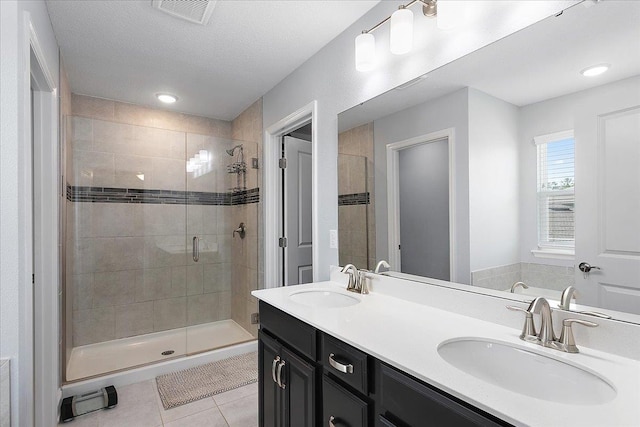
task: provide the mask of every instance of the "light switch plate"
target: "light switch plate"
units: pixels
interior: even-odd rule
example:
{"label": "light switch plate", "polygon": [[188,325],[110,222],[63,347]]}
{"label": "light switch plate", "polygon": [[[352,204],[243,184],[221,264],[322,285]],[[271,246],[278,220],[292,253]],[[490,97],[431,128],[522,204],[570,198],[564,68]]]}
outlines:
{"label": "light switch plate", "polygon": [[329,230],[330,232],[330,248],[333,249],[337,249],[338,247],[338,235],[337,230]]}

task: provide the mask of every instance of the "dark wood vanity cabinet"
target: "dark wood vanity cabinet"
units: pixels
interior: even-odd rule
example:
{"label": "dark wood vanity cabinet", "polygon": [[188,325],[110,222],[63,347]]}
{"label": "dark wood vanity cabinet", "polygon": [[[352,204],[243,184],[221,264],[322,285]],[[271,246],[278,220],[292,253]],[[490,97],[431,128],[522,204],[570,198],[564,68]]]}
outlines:
{"label": "dark wood vanity cabinet", "polygon": [[[312,427],[317,426],[317,398],[319,390],[318,378],[320,370],[315,361],[316,329],[270,306],[259,304],[262,320],[259,335],[259,422],[262,427],[280,427],[289,426]],[[279,334],[275,335],[276,330]]]}
{"label": "dark wood vanity cabinet", "polygon": [[376,412],[378,416],[375,427],[436,426],[447,426],[464,427],[483,426],[490,427],[511,425],[459,400],[384,363],[376,361],[375,371],[376,375]]}
{"label": "dark wood vanity cabinet", "polygon": [[508,426],[508,424],[388,365],[345,343],[265,303],[260,300],[259,363],[259,422],[261,427],[333,427],[373,427],[472,426]]}

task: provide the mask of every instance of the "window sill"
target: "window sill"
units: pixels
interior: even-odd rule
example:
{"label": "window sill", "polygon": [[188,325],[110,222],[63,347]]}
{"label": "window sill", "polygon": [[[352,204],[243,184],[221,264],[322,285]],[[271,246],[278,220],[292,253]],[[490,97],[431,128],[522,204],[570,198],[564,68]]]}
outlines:
{"label": "window sill", "polygon": [[572,250],[566,249],[553,249],[547,248],[549,249],[534,249],[530,252],[537,258],[559,259],[568,260],[575,260],[575,251],[571,249]]}

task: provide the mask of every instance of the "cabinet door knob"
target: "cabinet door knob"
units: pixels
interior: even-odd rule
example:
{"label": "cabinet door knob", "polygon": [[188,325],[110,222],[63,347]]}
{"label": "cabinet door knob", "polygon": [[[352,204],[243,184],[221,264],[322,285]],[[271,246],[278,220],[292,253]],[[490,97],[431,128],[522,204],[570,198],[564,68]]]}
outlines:
{"label": "cabinet door knob", "polygon": [[280,360],[280,356],[276,356],[273,361],[272,368],[272,378],[274,382],[274,383],[278,383],[276,376],[276,367],[278,363]]}
{"label": "cabinet door knob", "polygon": [[334,425],[335,417],[331,415],[329,418],[329,424],[328,422],[329,427],[336,427],[335,423]]}
{"label": "cabinet door knob", "polygon": [[282,382],[282,377],[281,375],[282,367],[287,363],[283,360],[281,360],[277,368],[277,383],[281,389],[285,389],[286,385]]}
{"label": "cabinet door knob", "polygon": [[353,365],[351,364],[343,364],[339,362],[334,359],[335,356],[332,352],[329,356],[329,364],[335,369],[343,373],[352,374],[353,372]]}

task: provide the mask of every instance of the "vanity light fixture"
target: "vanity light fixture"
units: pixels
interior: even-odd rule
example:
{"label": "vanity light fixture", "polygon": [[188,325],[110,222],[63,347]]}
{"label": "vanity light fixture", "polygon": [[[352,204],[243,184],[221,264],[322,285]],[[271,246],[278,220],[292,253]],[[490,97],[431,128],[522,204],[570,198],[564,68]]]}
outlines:
{"label": "vanity light fixture", "polygon": [[363,71],[361,72],[369,71],[375,67],[375,39],[373,34],[364,32],[355,38],[355,45],[356,59],[355,57],[357,71]]}
{"label": "vanity light fixture", "polygon": [[[429,17],[435,17],[437,14],[437,3],[444,0],[412,0],[407,5],[402,5],[390,16],[386,18],[368,30],[365,30],[355,38],[355,60],[356,70],[361,71],[369,71],[375,67],[375,39],[372,33],[386,22],[390,20],[390,50],[393,54],[400,55],[410,52],[413,44],[413,13],[409,8],[419,2],[422,6],[423,15]],[[453,0],[448,0],[447,3],[451,3]]]}
{"label": "vanity light fixture", "polygon": [[390,24],[390,50],[392,54],[401,55],[407,53],[412,50],[413,42],[413,12],[404,6],[402,6],[391,15]]}
{"label": "vanity light fixture", "polygon": [[157,99],[164,103],[171,104],[175,103],[178,99],[175,95],[173,95],[165,93],[160,93],[156,94]]}
{"label": "vanity light fixture", "polygon": [[591,66],[582,70],[580,73],[584,76],[588,77],[592,77],[597,76],[604,73],[605,72],[610,68],[610,64],[596,64],[598,65]]}

